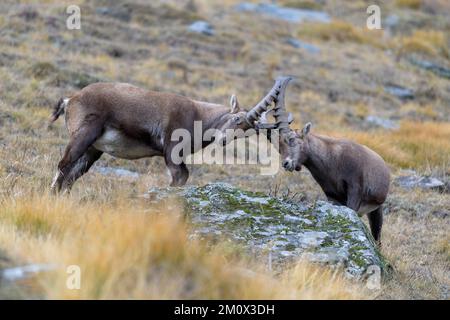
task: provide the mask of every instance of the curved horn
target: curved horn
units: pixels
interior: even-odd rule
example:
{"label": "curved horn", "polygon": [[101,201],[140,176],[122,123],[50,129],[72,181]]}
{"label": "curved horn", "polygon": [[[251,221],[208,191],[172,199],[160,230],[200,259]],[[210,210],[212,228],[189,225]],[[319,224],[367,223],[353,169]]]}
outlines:
{"label": "curved horn", "polygon": [[259,119],[256,123],[255,128],[259,130],[260,129],[275,129],[277,128],[275,123],[269,123],[268,118],[267,120],[267,115],[274,112],[274,108],[269,110],[262,113]]}
{"label": "curved horn", "polygon": [[280,135],[286,134],[286,133],[290,131],[289,125],[293,120],[292,114],[288,114],[285,108],[285,90],[288,83],[292,78],[289,77],[287,81],[284,84],[284,86],[279,95],[277,100],[275,101],[274,112],[273,116],[274,116],[276,123],[276,128],[279,129]]}
{"label": "curved horn", "polygon": [[246,118],[249,123],[254,127],[254,121],[258,120],[262,113],[266,111],[269,105],[273,102],[278,103],[280,99],[284,102],[284,92],[288,83],[292,78],[290,77],[278,77],[274,85],[267,95],[254,107],[249,111],[247,113]]}

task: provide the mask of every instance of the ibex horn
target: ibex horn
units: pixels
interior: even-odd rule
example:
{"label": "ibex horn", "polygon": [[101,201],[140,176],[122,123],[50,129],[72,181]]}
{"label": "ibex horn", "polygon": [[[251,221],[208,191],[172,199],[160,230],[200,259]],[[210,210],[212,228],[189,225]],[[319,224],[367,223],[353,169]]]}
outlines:
{"label": "ibex horn", "polygon": [[[254,107],[248,112],[246,117],[248,122],[253,126],[255,121],[259,119],[259,118],[263,112],[267,111],[268,106],[274,102],[275,102],[275,108],[281,100],[284,105],[284,93],[288,82],[293,78],[289,77],[278,77],[274,85],[267,95]],[[276,116],[277,111],[275,109],[275,114]],[[280,120],[283,120],[283,117],[281,117]],[[277,122],[278,124],[278,118],[276,118]]]}
{"label": "ibex horn", "polygon": [[285,90],[288,83],[292,78],[288,77],[285,83],[283,83],[283,87],[275,103],[274,112],[273,116],[276,122],[276,128],[279,129],[280,135],[285,134],[290,131],[289,125],[293,120],[292,114],[286,112],[285,105]]}

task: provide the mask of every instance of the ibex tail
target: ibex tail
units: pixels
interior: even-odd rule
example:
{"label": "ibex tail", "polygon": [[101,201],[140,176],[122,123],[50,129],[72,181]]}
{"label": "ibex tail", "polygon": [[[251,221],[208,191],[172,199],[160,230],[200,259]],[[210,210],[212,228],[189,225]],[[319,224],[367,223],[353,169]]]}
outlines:
{"label": "ibex tail", "polygon": [[64,114],[65,110],[66,107],[69,100],[70,99],[64,98],[60,98],[56,104],[55,104],[53,112],[51,116],[49,125],[50,125],[59,118],[60,115]]}

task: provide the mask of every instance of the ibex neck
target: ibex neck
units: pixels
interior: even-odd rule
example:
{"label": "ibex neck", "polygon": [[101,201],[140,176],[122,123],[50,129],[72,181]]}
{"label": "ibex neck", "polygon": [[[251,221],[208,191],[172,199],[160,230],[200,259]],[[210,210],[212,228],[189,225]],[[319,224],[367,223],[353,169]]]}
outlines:
{"label": "ibex neck", "polygon": [[229,112],[228,108],[222,105],[199,101],[194,101],[195,105],[196,104],[200,120],[202,121],[203,130],[212,129],[216,129],[220,128],[224,121],[226,121],[224,116],[228,114]]}
{"label": "ibex neck", "polygon": [[307,158],[304,165],[311,173],[317,180],[321,173],[325,172],[329,172],[329,163],[330,162],[326,161],[328,152],[327,147],[326,137],[314,135],[315,134],[308,134],[307,138]]}

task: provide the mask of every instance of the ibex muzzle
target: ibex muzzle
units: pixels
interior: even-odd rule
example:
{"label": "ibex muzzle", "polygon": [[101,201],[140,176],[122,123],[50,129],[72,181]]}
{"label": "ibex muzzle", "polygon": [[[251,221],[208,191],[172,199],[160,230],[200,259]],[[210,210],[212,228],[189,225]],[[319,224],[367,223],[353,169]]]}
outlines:
{"label": "ibex muzzle", "polygon": [[[99,83],[91,84],[69,98],[61,99],[56,106],[51,121],[55,121],[61,114],[66,113],[66,126],[70,136],[70,140],[58,165],[58,171],[52,184],[52,190],[70,189],[74,182],[85,173],[104,152],[119,158],[130,159],[158,156],[163,157],[172,177],[171,186],[181,186],[186,183],[189,173],[184,163],[175,163],[171,157],[172,150],[177,143],[170,140],[175,129],[185,129],[193,135],[195,121],[201,121],[203,131],[216,128],[221,134],[220,143],[224,144],[228,143],[226,134],[228,129],[245,131],[254,127],[256,121],[263,112],[267,110],[268,105],[284,94],[286,78],[277,80],[274,86],[263,100],[249,111],[241,110],[235,95],[231,99],[231,109],[225,106],[193,100],[179,95],[145,90],[126,83]],[[205,141],[199,147],[192,142],[191,154],[205,147],[213,141]]]}
{"label": "ibex muzzle", "polygon": [[[311,123],[306,124],[302,130],[289,130],[289,121],[283,103],[275,106],[274,115],[276,122],[272,127],[280,129],[279,151],[282,157],[282,166],[289,171],[299,171],[303,165],[308,169],[327,197],[329,201],[349,207],[361,215],[368,214],[371,231],[375,241],[380,242],[383,215],[382,210],[382,205],[385,201],[389,190],[390,180],[390,174],[389,169],[382,158],[375,152],[367,147],[345,139],[336,139],[321,135],[315,135],[310,132]],[[261,123],[257,126],[271,127],[271,124]]]}

